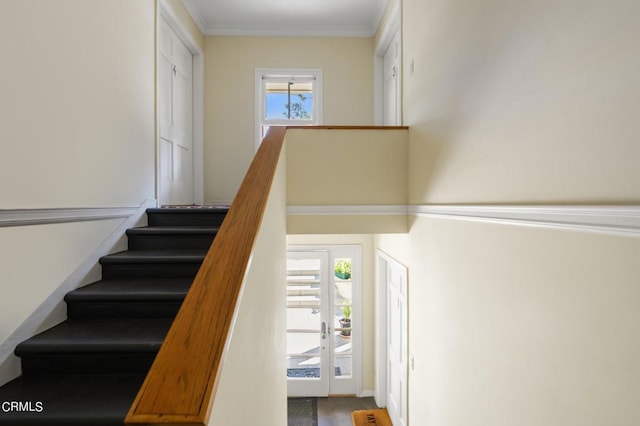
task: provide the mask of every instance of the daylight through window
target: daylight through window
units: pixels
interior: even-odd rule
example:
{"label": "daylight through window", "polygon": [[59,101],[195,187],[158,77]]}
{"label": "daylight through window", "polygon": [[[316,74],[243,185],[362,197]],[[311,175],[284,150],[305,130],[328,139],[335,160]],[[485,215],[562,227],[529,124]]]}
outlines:
{"label": "daylight through window", "polygon": [[257,107],[257,132],[258,144],[266,134],[269,127],[273,125],[309,125],[320,124],[321,106],[320,100],[321,74],[320,70],[256,70],[256,97],[259,103]]}

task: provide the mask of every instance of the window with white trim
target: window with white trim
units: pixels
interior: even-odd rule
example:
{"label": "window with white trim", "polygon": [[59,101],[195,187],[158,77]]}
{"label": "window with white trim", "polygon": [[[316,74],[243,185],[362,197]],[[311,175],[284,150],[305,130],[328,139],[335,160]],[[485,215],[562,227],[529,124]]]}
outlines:
{"label": "window with white trim", "polygon": [[279,125],[314,125],[321,124],[321,83],[322,77],[321,70],[297,69],[256,69],[256,133],[257,145],[259,145],[270,126]]}

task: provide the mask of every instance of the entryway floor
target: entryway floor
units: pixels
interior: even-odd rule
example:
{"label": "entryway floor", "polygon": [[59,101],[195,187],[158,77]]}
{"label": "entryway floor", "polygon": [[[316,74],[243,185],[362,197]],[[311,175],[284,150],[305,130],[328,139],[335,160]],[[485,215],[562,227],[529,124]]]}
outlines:
{"label": "entryway floor", "polygon": [[[350,397],[330,397],[328,398],[316,398],[317,402],[318,426],[352,426],[352,420],[351,415],[352,411],[359,410],[378,408],[373,397],[362,398]],[[295,426],[301,423],[295,423],[289,422],[289,426]],[[309,419],[310,423],[312,419]]]}

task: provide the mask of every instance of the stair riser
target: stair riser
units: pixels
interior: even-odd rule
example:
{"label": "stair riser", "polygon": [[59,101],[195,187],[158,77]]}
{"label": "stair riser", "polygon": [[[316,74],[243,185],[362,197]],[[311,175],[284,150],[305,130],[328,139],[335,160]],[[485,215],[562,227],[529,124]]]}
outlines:
{"label": "stair riser", "polygon": [[85,318],[89,319],[102,318],[174,318],[183,302],[179,302],[169,302],[143,303],[129,302],[95,303],[89,302],[81,303],[77,302],[71,303],[67,303],[67,313],[68,317],[74,319]]}
{"label": "stair riser", "polygon": [[136,278],[194,278],[200,266],[199,262],[198,264],[111,264],[102,266],[102,275],[103,279]]}
{"label": "stair riser", "polygon": [[216,227],[221,225],[224,219],[225,215],[224,213],[162,213],[160,214],[148,213],[148,226],[199,226]]}
{"label": "stair riser", "polygon": [[148,371],[156,356],[157,352],[146,354],[90,354],[84,353],[21,357],[23,375],[50,374],[144,374]]}
{"label": "stair riser", "polygon": [[154,250],[187,249],[208,249],[212,244],[215,234],[210,235],[196,236],[177,235],[179,236],[152,236],[128,235],[128,246],[129,250]]}

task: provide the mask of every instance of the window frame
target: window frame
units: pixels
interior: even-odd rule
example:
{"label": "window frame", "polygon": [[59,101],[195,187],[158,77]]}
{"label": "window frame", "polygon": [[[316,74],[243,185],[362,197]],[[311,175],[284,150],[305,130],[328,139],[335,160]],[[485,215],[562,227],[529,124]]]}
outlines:
{"label": "window frame", "polygon": [[[256,150],[262,141],[262,128],[265,126],[278,126],[294,125],[298,126],[322,124],[322,70],[318,69],[307,69],[289,68],[285,69],[261,68],[255,69],[255,96],[256,100],[255,111],[255,130]],[[294,119],[266,119],[266,81],[280,82],[293,81],[312,83],[313,105],[312,120]]]}

